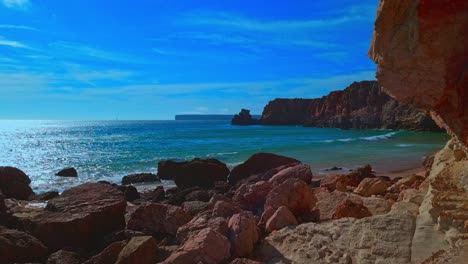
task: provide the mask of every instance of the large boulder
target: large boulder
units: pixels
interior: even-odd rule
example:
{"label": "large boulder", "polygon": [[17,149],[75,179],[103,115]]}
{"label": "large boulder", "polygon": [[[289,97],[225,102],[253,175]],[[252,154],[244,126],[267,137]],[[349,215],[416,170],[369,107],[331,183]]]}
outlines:
{"label": "large boulder", "polygon": [[266,198],[268,194],[273,188],[273,187],[269,182],[261,181],[251,184],[242,184],[235,192],[232,200],[234,204],[242,209],[252,211],[256,211],[262,208],[265,202]]}
{"label": "large boulder", "polygon": [[195,217],[189,222],[178,229],[176,237],[182,243],[202,230],[206,228],[210,228],[215,231],[216,231],[224,236],[228,236],[228,223],[226,219],[222,217],[213,217],[206,213],[205,214],[201,214]]}
{"label": "large boulder", "polygon": [[150,173],[139,173],[135,174],[131,174],[127,175],[122,178],[122,184],[125,185],[137,183],[143,183],[154,182],[158,182],[159,180],[158,176],[156,174]]}
{"label": "large boulder", "polygon": [[142,231],[159,234],[163,234],[176,235],[178,228],[189,222],[192,218],[192,216],[181,208],[179,207],[164,204],[154,203],[153,203],[140,206],[128,216],[127,228],[133,230]]}
{"label": "large boulder", "polygon": [[0,262],[5,264],[14,263],[37,262],[43,262],[46,258],[48,249],[36,238],[26,233],[20,231],[8,229],[0,226]]}
{"label": "large boulder", "polygon": [[309,165],[303,164],[301,163],[281,170],[270,178],[268,181],[269,182],[273,185],[276,186],[280,184],[289,179],[296,178],[301,180],[307,183],[308,184],[310,184],[313,176],[311,169]]}
{"label": "large boulder", "polygon": [[142,236],[138,237],[135,237],[130,240],[121,251],[118,256],[116,264],[122,264],[145,263],[155,263],[157,258],[157,251],[158,249],[156,240],[150,236]]}
{"label": "large boulder", "polygon": [[60,250],[56,252],[52,254],[51,254],[47,260],[47,264],[78,264],[82,263],[80,260],[80,256],[76,253],[71,251],[61,250]]}
{"label": "large boulder", "polygon": [[358,219],[366,217],[372,216],[371,212],[361,203],[356,202],[350,199],[347,199],[341,203],[336,207],[335,212],[333,216],[333,218],[338,219],[348,217],[356,218]]}
{"label": "large boulder", "polygon": [[281,229],[288,226],[294,225],[298,225],[298,222],[294,215],[291,212],[286,206],[281,206],[281,207],[277,209],[275,213],[270,217],[266,224],[266,226],[265,230],[269,233],[273,231]]}
{"label": "large boulder", "polygon": [[0,190],[3,194],[5,198],[13,198],[22,200],[26,200],[33,194],[34,194],[32,190],[29,185],[31,181],[29,177],[22,171],[14,167],[8,167],[10,166],[3,167],[3,165],[0,169]]}
{"label": "large boulder", "polygon": [[259,239],[259,232],[258,228],[256,224],[255,218],[251,212],[242,212],[232,216],[228,223],[229,231],[229,239],[231,243],[231,251],[234,256],[243,257],[247,256],[254,250],[255,246]]}
{"label": "large boulder", "polygon": [[88,261],[84,262],[84,264],[112,264],[116,263],[118,257],[123,248],[127,245],[127,241],[119,241],[113,243],[108,246],[98,254],[90,258]]}
{"label": "large boulder", "polygon": [[59,171],[55,174],[56,176],[67,177],[77,177],[78,175],[78,173],[76,169],[72,167],[68,167],[70,168],[65,168]]}
{"label": "large boulder", "polygon": [[271,169],[281,166],[293,163],[301,163],[297,160],[292,158],[269,153],[257,153],[252,156],[245,162],[233,168],[229,176],[229,182],[232,184],[237,184],[240,180],[248,178],[250,176],[266,172]]}
{"label": "large boulder", "polygon": [[51,249],[58,249],[66,247],[70,247],[87,248],[91,247],[105,235],[113,231],[122,229],[125,225],[124,214],[125,214],[126,202],[122,193],[118,190],[109,184],[99,183],[87,183],[72,188],[65,191],[59,196],[49,201],[45,211],[32,219],[31,232]]}
{"label": "large boulder", "polygon": [[160,162],[158,165],[158,176],[162,179],[174,179],[177,186],[181,188],[188,188],[196,186],[203,188],[212,188],[217,181],[226,181],[227,177],[229,174],[229,170],[225,164],[215,159],[198,159],[198,158],[191,161],[183,162],[169,161],[171,160]]}
{"label": "large boulder", "polygon": [[314,209],[316,205],[317,200],[312,189],[303,181],[298,179],[289,179],[277,187],[272,190],[267,196],[264,208],[266,212],[269,208],[276,210],[282,206],[288,207],[291,212],[296,216],[296,218],[302,222],[310,221],[311,214],[313,214]]}
{"label": "large boulder", "polygon": [[387,182],[378,178],[367,178],[362,180],[358,186],[354,191],[356,193],[362,196],[368,197],[372,195],[382,195],[386,192],[388,187],[391,185]]}
{"label": "large boulder", "polygon": [[241,210],[232,203],[230,202],[219,200],[221,201],[217,201],[213,207],[212,214],[213,217],[220,217],[229,218],[233,215],[240,212]]}
{"label": "large boulder", "polygon": [[163,262],[166,264],[183,264],[194,263],[215,264],[222,263],[222,261],[227,260],[230,256],[230,244],[226,237],[210,228],[205,228],[189,239],[175,252],[170,257]]}

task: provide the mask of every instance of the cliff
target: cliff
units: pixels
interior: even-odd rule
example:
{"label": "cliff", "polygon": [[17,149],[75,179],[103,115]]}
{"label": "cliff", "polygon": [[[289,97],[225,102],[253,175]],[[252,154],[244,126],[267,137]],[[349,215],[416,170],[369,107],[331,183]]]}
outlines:
{"label": "cliff", "polygon": [[347,129],[351,128],[362,129],[382,128],[387,129],[402,129],[420,131],[439,131],[441,130],[431,118],[431,117],[422,111],[410,105],[399,103],[383,92],[381,86],[375,81],[362,81],[360,82],[355,82],[345,89],[340,91],[335,91],[321,98],[313,99],[276,99],[268,103],[265,107],[261,119],[258,123],[266,125],[302,125],[316,127],[333,127]]}

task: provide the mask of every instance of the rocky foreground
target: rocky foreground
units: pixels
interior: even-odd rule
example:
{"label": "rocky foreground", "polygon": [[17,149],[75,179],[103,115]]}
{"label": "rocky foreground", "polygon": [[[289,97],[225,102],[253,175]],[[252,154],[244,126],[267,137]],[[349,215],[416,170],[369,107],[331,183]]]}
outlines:
{"label": "rocky foreground", "polygon": [[[60,194],[49,193],[36,195],[30,188],[28,176],[17,168],[0,167],[0,258],[2,263],[229,263],[410,263],[418,250],[431,251],[432,240],[425,239],[424,227],[431,223],[450,233],[450,240],[455,246],[468,230],[468,209],[462,204],[468,204],[468,195],[461,189],[451,185],[449,191],[439,179],[440,174],[414,175],[396,179],[375,175],[369,165],[344,175],[331,175],[315,180],[309,166],[291,158],[259,152],[230,171],[224,163],[214,159],[197,159],[187,162],[164,161],[160,163],[158,177],[175,181],[177,187],[165,190],[161,187],[140,194],[133,185],[117,185],[106,182],[88,183],[71,188]],[[463,167],[468,165],[467,157],[454,154],[450,145],[435,157],[433,164],[428,160],[427,167],[446,169],[440,159],[457,159]],[[157,176],[152,174],[136,174],[123,178],[124,182],[135,181],[145,182]],[[458,255],[456,247],[448,247],[448,251],[431,253]],[[427,201],[430,189],[434,190],[431,194],[439,197],[436,203]]]}
{"label": "rocky foreground", "polygon": [[377,81],[362,81],[353,83],[348,87],[341,91],[335,91],[321,98],[313,99],[277,99],[270,101],[265,107],[261,119],[259,120],[252,118],[247,110],[243,110],[233,118],[232,124],[237,125],[300,125],[314,127],[321,127],[351,129],[400,129],[416,131],[442,131],[427,113],[409,104],[402,104],[395,100],[385,93],[380,85]]}

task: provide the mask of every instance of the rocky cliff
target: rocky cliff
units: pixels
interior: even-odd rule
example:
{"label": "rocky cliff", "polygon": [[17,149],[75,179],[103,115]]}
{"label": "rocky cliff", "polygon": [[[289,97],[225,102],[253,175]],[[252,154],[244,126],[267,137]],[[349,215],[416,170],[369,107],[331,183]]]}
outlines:
{"label": "rocky cliff", "polygon": [[[419,131],[440,131],[440,129],[431,118],[431,117],[424,112],[408,104],[401,104],[383,92],[381,86],[375,81],[363,81],[359,82],[355,82],[345,89],[341,91],[335,91],[324,97],[315,99],[276,99],[270,102],[265,106],[261,120],[256,122],[267,125],[301,125],[317,127],[333,127],[347,129],[351,128],[362,129],[370,128],[403,129]],[[249,122],[255,122],[251,120],[249,118]]]}

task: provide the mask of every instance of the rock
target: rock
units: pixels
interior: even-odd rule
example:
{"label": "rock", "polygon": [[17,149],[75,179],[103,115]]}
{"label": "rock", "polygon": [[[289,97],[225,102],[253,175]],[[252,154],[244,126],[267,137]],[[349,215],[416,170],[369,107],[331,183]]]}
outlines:
{"label": "rock", "polygon": [[205,228],[189,239],[184,243],[182,247],[172,254],[164,263],[169,264],[183,264],[194,263],[215,264],[220,263],[230,257],[230,245],[228,240],[224,236],[210,228]]}
{"label": "rock", "polygon": [[271,233],[260,245],[256,255],[267,263],[316,263],[320,264],[331,263],[411,263],[411,247],[412,237],[415,227],[414,217],[408,214],[398,215],[385,214],[361,219],[346,218],[319,223],[307,223],[291,228],[285,228]]}
{"label": "rock", "polygon": [[198,191],[194,191],[186,195],[185,200],[188,201],[198,201],[207,202],[210,200],[211,196],[206,190],[196,190]]}
{"label": "rock", "polygon": [[116,263],[118,257],[123,248],[126,246],[127,242],[125,241],[119,241],[113,243],[106,247],[103,251],[89,259],[88,261],[84,262],[84,264],[112,264]]}
{"label": "rock", "polygon": [[265,106],[260,123],[267,125],[301,125],[315,127],[332,127],[346,129],[354,128],[359,129],[381,128],[392,129],[439,131],[438,127],[432,120],[429,115],[409,104],[402,104],[393,99],[385,93],[378,82],[374,81],[362,81],[360,82],[355,82],[343,90],[332,92],[322,98],[312,99],[276,99],[271,101]]}
{"label": "rock", "polygon": [[363,180],[362,180],[358,187],[353,191],[358,194],[363,196],[368,197],[372,195],[384,195],[387,190],[388,187],[390,187],[390,184],[380,179],[376,178],[367,178]]}
{"label": "rock", "polygon": [[126,200],[130,202],[132,202],[135,200],[140,199],[140,195],[136,188],[136,187],[129,185],[131,186],[127,186],[123,185],[122,186],[118,186],[118,189],[123,192]]}
{"label": "rock", "polygon": [[166,195],[169,204],[174,205],[180,206],[184,202],[186,201],[186,196],[192,192],[200,190],[200,188],[198,187],[194,187],[186,189],[183,189],[175,187],[177,188],[173,188],[166,191]]}
{"label": "rock", "polygon": [[78,254],[74,252],[62,250],[60,250],[50,255],[47,261],[47,264],[78,264],[82,263]]}
{"label": "rock", "polygon": [[321,179],[320,183],[320,187],[326,188],[327,190],[331,192],[336,190],[344,192],[345,190],[346,192],[346,187],[344,177],[346,176],[338,175],[327,175]]}
{"label": "rock", "polygon": [[54,198],[60,195],[58,191],[49,191],[40,194],[36,194],[33,199],[34,200],[46,201]]}
{"label": "rock", "polygon": [[278,208],[274,214],[270,217],[266,224],[266,231],[269,233],[283,228],[288,226],[295,225],[293,226],[298,225],[298,222],[294,215],[291,212],[286,206],[283,206]]}
{"label": "rock", "polygon": [[122,183],[123,185],[127,185],[137,183],[141,183],[158,182],[160,181],[157,175],[156,174],[148,173],[140,173],[136,174],[133,174],[127,175],[122,178]]}
{"label": "rock", "polygon": [[280,185],[282,183],[286,180],[294,178],[300,179],[308,184],[310,184],[313,176],[311,169],[309,165],[301,164],[297,164],[297,165],[283,169],[269,179],[268,182],[269,182],[274,186]]}
{"label": "rock", "polygon": [[[413,174],[413,175],[406,177],[401,179],[395,183],[395,188],[397,188],[397,190],[403,190],[407,188],[412,188],[413,184],[414,185],[420,186],[419,185],[424,179],[424,178],[418,175]],[[419,184],[416,183],[419,181]]]}
{"label": "rock", "polygon": [[325,171],[329,171],[342,170],[342,167],[338,167],[334,166],[333,167],[326,169],[325,170]]}
{"label": "rock", "polygon": [[401,202],[396,202],[393,204],[389,213],[392,214],[400,214],[409,213],[413,215],[413,216],[417,216],[419,213],[419,206],[416,204],[409,202],[399,201]]}
{"label": "rock", "polygon": [[177,186],[181,188],[188,188],[196,186],[203,188],[213,188],[216,181],[226,181],[227,177],[229,174],[229,170],[225,164],[215,159],[197,159],[199,158],[184,162],[166,161],[160,162],[158,165],[158,176],[162,179],[174,179]]}
{"label": "rock", "polygon": [[389,212],[393,203],[394,202],[387,201],[386,199],[379,197],[373,196],[371,197],[364,197],[362,198],[362,202],[363,206],[367,208],[372,215],[378,215],[385,214]]}
{"label": "rock", "polygon": [[301,163],[297,160],[292,158],[273,154],[269,153],[258,153],[253,155],[247,160],[243,163],[233,168],[229,176],[229,182],[232,184],[237,184],[240,180],[248,178],[250,176],[266,172],[271,169],[281,166],[293,163]]}
{"label": "rock", "polygon": [[75,168],[71,167],[67,168],[66,168],[59,171],[55,174],[56,176],[67,177],[77,177],[78,175],[78,173]]}
{"label": "rock", "polygon": [[401,191],[400,195],[399,193],[398,201],[401,201],[414,203],[419,206],[420,205],[421,205],[424,199],[424,193],[421,192],[415,189],[408,189]]}
{"label": "rock", "polygon": [[216,181],[213,189],[216,193],[220,194],[224,194],[228,192],[232,189],[233,186],[228,183],[229,182],[223,181]]}
{"label": "rock", "polygon": [[213,217],[218,217],[229,218],[233,215],[239,213],[241,210],[232,203],[231,202],[221,201],[217,201],[213,208],[213,212],[212,213]]}
{"label": "rock", "polygon": [[47,248],[36,238],[26,233],[19,231],[5,228],[0,225],[0,255],[2,263],[14,263],[37,262],[42,262],[46,259],[47,255]]}
{"label": "rock", "polygon": [[133,230],[149,232],[153,232],[159,234],[164,234],[175,235],[178,228],[189,222],[192,218],[190,214],[184,211],[182,208],[165,204],[151,203],[150,204],[139,206],[134,212],[130,214],[127,224],[127,228]]}
{"label": "rock", "polygon": [[327,220],[332,219],[337,207],[344,202],[349,199],[353,200],[357,203],[363,203],[362,199],[358,196],[351,193],[343,192],[336,190],[330,193],[327,188],[322,187],[315,190],[314,191],[317,200],[316,205],[320,211],[320,220]]}
{"label": "rock", "polygon": [[238,258],[234,259],[231,263],[230,261],[230,264],[263,264],[263,262],[255,261],[250,259],[242,258]]}
{"label": "rock", "polygon": [[32,190],[29,185],[31,181],[27,175],[22,171],[16,168],[6,166],[8,167],[0,167],[0,190],[5,198],[13,198],[23,200],[27,200],[33,194],[34,194]]}
{"label": "rock", "polygon": [[253,125],[260,124],[259,120],[257,119],[252,118],[251,113],[250,115],[250,111],[251,110],[241,109],[240,113],[235,115],[231,121],[231,124],[234,125]]}
{"label": "rock", "polygon": [[214,207],[214,206],[218,201],[222,201],[230,203],[232,203],[232,200],[224,195],[220,194],[214,194],[211,198],[209,202],[210,206],[210,207]]}
{"label": "rock", "polygon": [[45,244],[50,249],[60,249],[65,247],[90,248],[105,235],[117,230],[122,229],[125,225],[124,217],[126,202],[121,192],[109,184],[95,183],[87,183],[65,190],[60,196],[48,201],[45,211],[32,219],[33,223],[31,227],[31,232]]}
{"label": "rock", "polygon": [[366,217],[372,216],[372,215],[368,209],[361,204],[355,202],[349,199],[347,199],[339,205],[336,208],[335,212],[333,216],[334,219],[338,219],[342,218],[349,217],[360,219]]}
{"label": "rock", "polygon": [[262,208],[265,202],[268,193],[272,190],[273,186],[269,183],[264,181],[260,181],[253,184],[244,184],[239,187],[235,192],[232,200],[234,204],[242,209],[252,211],[257,211]]}
{"label": "rock", "polygon": [[461,143],[465,153],[468,153],[468,122],[467,107],[468,95],[465,91],[468,86],[468,79],[465,73],[466,69],[467,53],[466,45],[468,38],[466,31],[467,14],[465,1],[414,1],[408,0],[395,2],[382,0],[379,5],[371,47],[368,54],[377,64],[377,78],[387,93],[401,102],[411,104],[429,112],[437,123],[446,129],[451,136]]}
{"label": "rock", "polygon": [[195,215],[208,209],[209,206],[207,202],[195,201],[187,201],[189,202],[185,202],[182,204],[182,208],[187,212],[192,215]]}
{"label": "rock", "polygon": [[287,206],[300,222],[305,221],[313,210],[316,204],[316,198],[311,188],[304,182],[300,180],[296,179],[289,179],[277,187],[274,188],[268,195],[264,207],[265,211],[271,208],[276,210],[282,206]]}
{"label": "rock", "polygon": [[156,263],[157,253],[158,248],[156,241],[153,237],[149,236],[143,236],[141,237],[135,237],[130,240],[120,252],[117,259],[116,264],[122,264],[145,263]]}
{"label": "rock", "polygon": [[117,231],[105,236],[103,241],[104,245],[109,245],[115,242],[121,241],[126,240],[124,241],[128,241],[134,237],[140,236],[144,236],[146,235],[142,232],[132,230],[124,229],[125,230],[121,230]]}
{"label": "rock", "polygon": [[155,189],[148,192],[146,192],[142,194],[141,195],[144,200],[154,202],[159,202],[165,199],[165,191],[163,186],[157,186]]}
{"label": "rock", "polygon": [[202,230],[206,228],[209,228],[215,231],[224,236],[228,236],[228,224],[226,219],[221,217],[211,217],[209,214],[205,213],[199,215],[195,217],[189,222],[181,227],[177,231],[177,240],[183,243],[189,238],[195,235]]}
{"label": "rock", "polygon": [[233,256],[244,257],[249,255],[253,251],[255,246],[259,239],[259,231],[256,224],[255,218],[251,212],[242,212],[232,216],[228,222],[229,232],[229,240],[231,243],[231,251]]}

